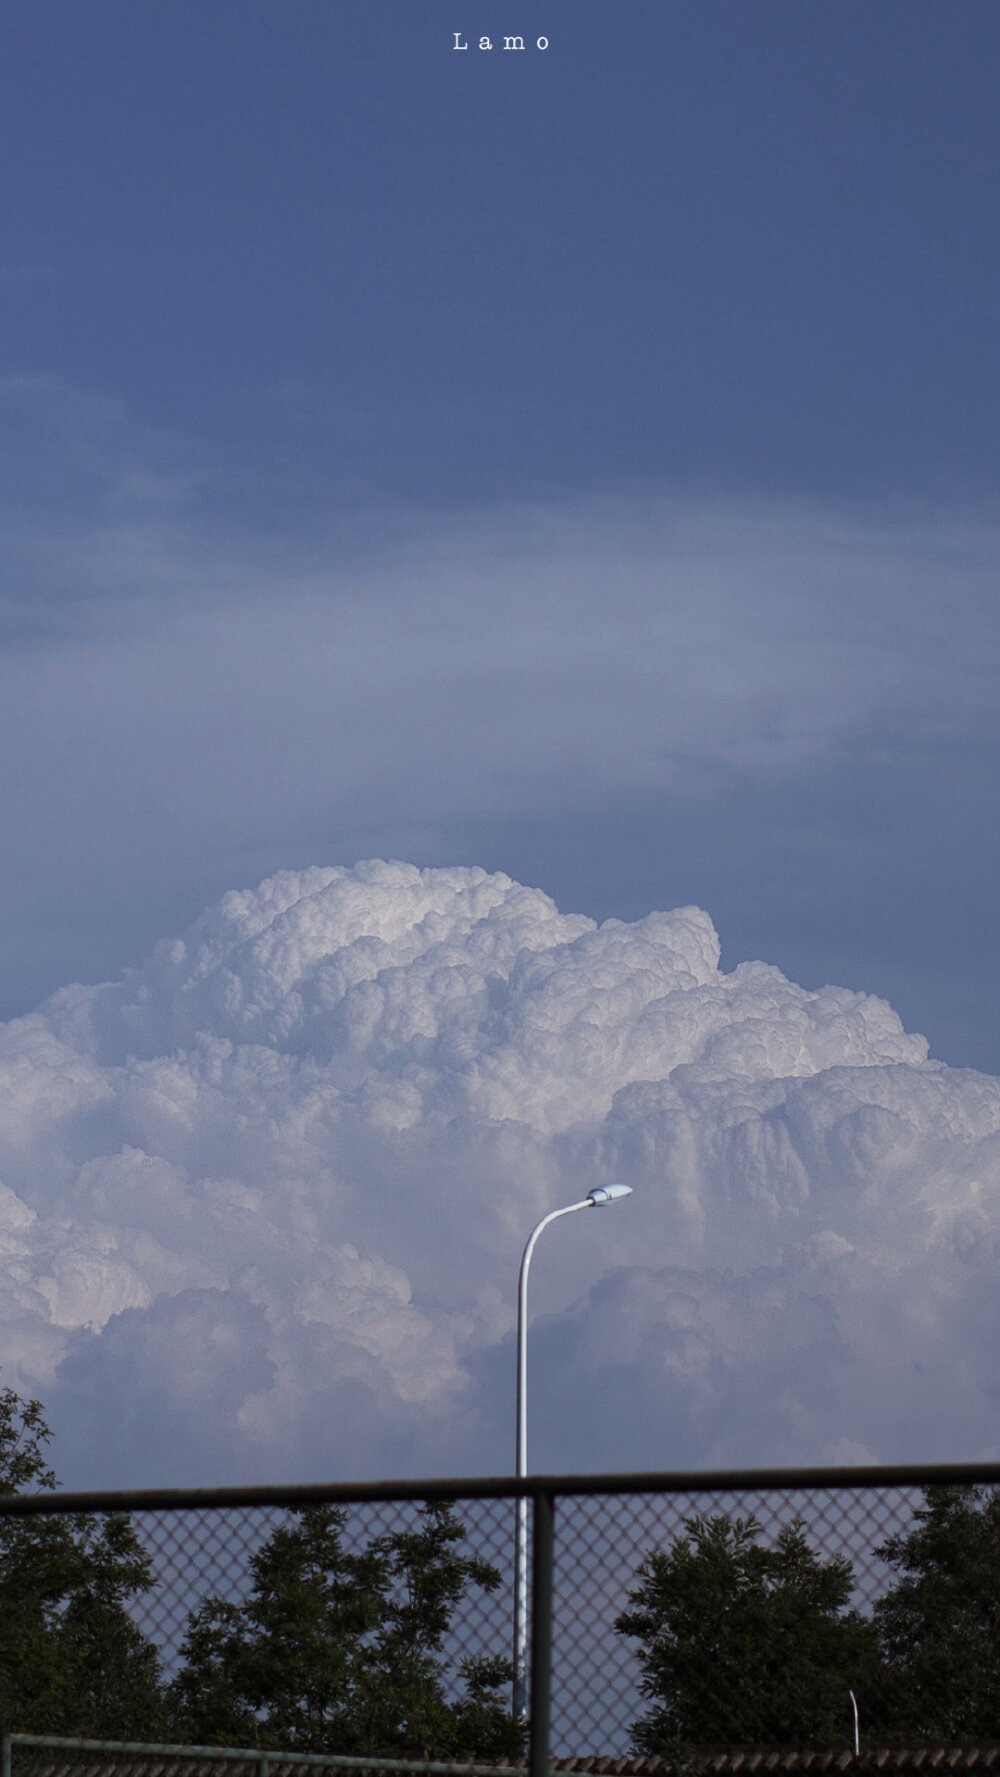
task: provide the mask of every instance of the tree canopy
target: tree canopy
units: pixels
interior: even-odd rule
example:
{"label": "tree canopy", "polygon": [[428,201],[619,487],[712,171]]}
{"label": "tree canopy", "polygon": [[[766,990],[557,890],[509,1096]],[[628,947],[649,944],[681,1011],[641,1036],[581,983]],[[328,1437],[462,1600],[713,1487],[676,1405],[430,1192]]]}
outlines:
{"label": "tree canopy", "polygon": [[[0,1518],[0,1718],[6,1730],[113,1738],[154,1737],[164,1726],[158,1655],[130,1617],[127,1604],[154,1585],[149,1560],[127,1516],[115,1513],[101,1519],[80,1515]],[[50,1436],[39,1401],[25,1402],[9,1387],[0,1392],[0,1494],[55,1488],[56,1481],[43,1453]]]}
{"label": "tree canopy", "polygon": [[877,1657],[872,1627],[848,1606],[853,1584],[850,1562],[840,1556],[823,1560],[810,1549],[799,1522],[782,1530],[772,1548],[761,1544],[761,1526],[753,1519],[694,1516],[668,1551],[652,1550],[642,1562],[629,1608],[617,1618],[616,1629],[639,1640],[640,1691],[654,1706],[631,1730],[635,1748],[639,1753],[673,1755],[680,1746],[736,1744],[821,1745],[843,1738],[849,1690]]}
{"label": "tree canopy", "polygon": [[683,1746],[720,1744],[831,1745],[849,1739],[849,1690],[858,1698],[864,1739],[920,1744],[1000,1739],[1000,1488],[929,1486],[908,1530],[891,1536],[872,1550],[894,1576],[865,1619],[849,1606],[854,1584],[851,1565],[844,1557],[822,1558],[810,1549],[799,1522],[780,1532],[771,1548],[761,1543],[761,1528],[753,1519],[692,1517],[668,1551],[651,1551],[640,1565],[629,1608],[618,1617],[616,1628],[639,1641],[640,1691],[652,1706],[631,1730],[637,1752],[675,1754]]}
{"label": "tree canopy", "polygon": [[304,1508],[291,1524],[279,1527],[250,1561],[252,1588],[243,1604],[209,1598],[193,1613],[184,1645],[184,1667],[170,1690],[174,1716],[185,1737],[202,1744],[249,1744],[299,1751],[464,1759],[512,1757],[522,1749],[523,1735],[498,1694],[512,1675],[508,1659],[469,1658],[460,1664],[461,1687],[451,1695],[443,1651],[455,1610],[471,1585],[491,1593],[501,1582],[495,1567],[459,1551],[466,1530],[446,1505],[428,1504],[415,1530],[379,1536],[354,1553],[345,1545],[346,1512],[325,1505]]}
{"label": "tree canopy", "polygon": [[[465,1528],[449,1505],[427,1503],[407,1529],[360,1539],[343,1509],[317,1504],[291,1513],[254,1552],[237,1598],[207,1597],[190,1613],[177,1674],[165,1683],[157,1650],[134,1622],[134,1606],[155,1584],[150,1561],[127,1514],[0,1515],[0,1722],[6,1730],[114,1739],[162,1740],[373,1756],[499,1761],[520,1755],[525,1736],[505,1705],[511,1662],[474,1646],[459,1658],[459,1630],[470,1598],[500,1586],[497,1568],[467,1550]],[[863,1739],[918,1743],[1000,1739],[1000,1488],[929,1486],[910,1526],[873,1549],[891,1578],[867,1617],[854,1608],[851,1561],[812,1550],[801,1521],[788,1525],[768,1544],[755,1518],[691,1517],[670,1547],[647,1552],[615,1628],[636,1641],[647,1711],[631,1728],[635,1751],[677,1758],[687,1747],[714,1745],[831,1746],[850,1739],[849,1690],[859,1698]],[[40,1403],[0,1388],[0,1495],[52,1489],[57,1483],[45,1455],[50,1436]]]}
{"label": "tree canopy", "polygon": [[[449,1641],[456,1613],[472,1587],[490,1593],[501,1583],[495,1567],[461,1550],[466,1531],[449,1506],[427,1505],[413,1529],[376,1537],[359,1549],[348,1547],[346,1512],[325,1506],[306,1508],[275,1530],[250,1561],[248,1593],[240,1603],[209,1597],[190,1614],[180,1670],[169,1685],[164,1684],[157,1650],[138,1628],[128,1608],[155,1584],[149,1558],[126,1514],[0,1516],[0,1720],[5,1730],[115,1739],[162,1740],[472,1760],[517,1755],[523,1748],[523,1729],[513,1721],[499,1693],[512,1677],[509,1660],[482,1655],[459,1662],[457,1683],[451,1677]],[[57,1485],[44,1453],[50,1436],[40,1403],[0,1390],[0,1494],[47,1490]]]}
{"label": "tree canopy", "polygon": [[922,1741],[1000,1739],[1000,1490],[951,1485],[926,1488],[923,1508],[916,1510],[912,1529],[887,1539],[874,1552],[897,1572],[897,1580],[875,1606],[874,1617],[883,1663],[880,1690],[871,1707],[875,1726],[888,1738]]}

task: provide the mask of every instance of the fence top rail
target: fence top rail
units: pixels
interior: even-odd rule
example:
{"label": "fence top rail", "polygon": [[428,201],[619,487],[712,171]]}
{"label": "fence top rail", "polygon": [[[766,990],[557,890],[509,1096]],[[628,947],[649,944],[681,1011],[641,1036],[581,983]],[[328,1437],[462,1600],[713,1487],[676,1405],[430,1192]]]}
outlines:
{"label": "fence top rail", "polygon": [[0,1516],[192,1510],[243,1507],[300,1507],[322,1504],[346,1505],[393,1501],[454,1501],[482,1498],[613,1496],[627,1494],[676,1494],[921,1488],[932,1484],[1000,1485],[1000,1461],[957,1464],[880,1465],[717,1471],[682,1471],[560,1476],[435,1478],[294,1485],[80,1492],[52,1490],[40,1493],[0,1495]]}
{"label": "fence top rail", "polygon": [[268,1749],[150,1743],[78,1738],[14,1732],[2,1736],[3,1751],[16,1746],[26,1746],[66,1753],[105,1753],[110,1755],[139,1757],[176,1762],[185,1760],[201,1762],[225,1761],[280,1766],[290,1765],[392,1773],[412,1773],[418,1769],[422,1777],[449,1777],[460,1772],[462,1777],[516,1777],[512,1767],[417,1759],[382,1758],[364,1755],[314,1754]]}

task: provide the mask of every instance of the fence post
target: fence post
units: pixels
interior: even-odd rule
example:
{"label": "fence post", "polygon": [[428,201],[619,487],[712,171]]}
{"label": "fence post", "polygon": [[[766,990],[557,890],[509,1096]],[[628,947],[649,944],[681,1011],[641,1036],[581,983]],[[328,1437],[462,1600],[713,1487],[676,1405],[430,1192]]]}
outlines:
{"label": "fence post", "polygon": [[3,1733],[0,1743],[0,1777],[11,1777],[12,1761],[12,1754],[11,1737],[9,1733]]}
{"label": "fence post", "polygon": [[550,1777],[550,1743],[554,1538],[554,1497],[548,1489],[538,1487],[533,1492],[532,1559],[531,1709],[530,1718],[529,1777]]}

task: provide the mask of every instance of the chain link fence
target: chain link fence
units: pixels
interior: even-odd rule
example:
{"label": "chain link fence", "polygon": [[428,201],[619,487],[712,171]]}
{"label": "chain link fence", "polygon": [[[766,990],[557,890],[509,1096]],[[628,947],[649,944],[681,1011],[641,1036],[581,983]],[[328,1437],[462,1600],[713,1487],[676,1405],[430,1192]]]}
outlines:
{"label": "chain link fence", "polygon": [[[527,1759],[536,1777],[563,1762],[652,1760],[682,1771],[709,1748],[802,1747],[854,1756],[874,1746],[1000,1741],[1000,1467],[951,1468],[446,1482],[181,1494],[51,1495],[0,1500],[0,1725],[8,1731],[6,1777],[58,1777],[51,1750],[17,1740],[17,1732],[251,1749],[253,1766],[213,1768],[213,1777],[266,1777],[279,1777],[280,1751],[347,1768],[502,1769]],[[515,1506],[527,1494],[532,1561],[531,1706],[527,1722],[514,1720],[511,1702]],[[44,1613],[45,1562],[70,1547],[89,1549],[93,1573]],[[54,1692],[35,1681],[48,1656],[44,1633],[61,1638]],[[106,1758],[80,1753],[79,1777],[111,1777]],[[207,1777],[178,1757],[177,1776]]]}

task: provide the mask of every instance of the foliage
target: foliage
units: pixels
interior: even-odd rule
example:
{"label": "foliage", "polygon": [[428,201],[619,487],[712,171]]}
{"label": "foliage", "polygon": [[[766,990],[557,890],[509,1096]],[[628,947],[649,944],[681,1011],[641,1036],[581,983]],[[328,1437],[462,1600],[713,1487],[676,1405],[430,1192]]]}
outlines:
{"label": "foliage", "polygon": [[0,1390],[0,1494],[11,1494],[30,1490],[50,1490],[56,1487],[56,1477],[44,1458],[43,1446],[49,1441],[51,1434],[45,1422],[41,1403],[37,1400],[23,1401],[12,1388],[6,1387]]}
{"label": "foliage", "polygon": [[[471,1588],[495,1592],[500,1578],[493,1566],[461,1551],[466,1532],[448,1505],[427,1504],[413,1529],[351,1543],[345,1512],[329,1506],[305,1507],[273,1532],[251,1560],[248,1591],[240,1603],[211,1597],[190,1615],[179,1676],[164,1690],[156,1650],[135,1625],[129,1609],[154,1583],[148,1557],[125,1514],[0,1516],[0,1720],[6,1730],[116,1739],[156,1739],[388,1757],[499,1761],[522,1754],[524,1735],[501,1699],[512,1672],[507,1659],[469,1658],[449,1677],[456,1618]],[[631,1729],[636,1752],[663,1755],[682,1772],[694,1747],[712,1745],[825,1746],[849,1738],[849,1688],[858,1695],[864,1737],[917,1743],[1000,1740],[1000,1490],[952,1485],[927,1488],[912,1525],[874,1550],[896,1575],[866,1621],[850,1605],[854,1577],[847,1558],[818,1556],[797,1521],[766,1546],[755,1519],[691,1517],[671,1548],[647,1553],[616,1629],[639,1643],[640,1689],[651,1708]],[[44,1452],[50,1436],[40,1405],[3,1388],[0,1392],[0,1495],[52,1490],[57,1484]]]}
{"label": "foliage", "polygon": [[631,1730],[635,1751],[677,1759],[684,1746],[768,1744],[773,1746],[824,1745],[844,1741],[849,1730],[848,1693],[877,1667],[877,1651],[872,1627],[847,1606],[853,1585],[851,1564],[841,1556],[823,1560],[809,1548],[800,1522],[782,1530],[772,1548],[760,1544],[761,1526],[753,1519],[691,1517],[669,1551],[652,1550],[642,1562],[629,1609],[617,1618],[616,1630],[640,1641],[641,1692],[654,1706]]}
{"label": "foliage", "polygon": [[[153,1584],[148,1559],[127,1517],[116,1513],[99,1522],[84,1515],[0,1517],[0,1717],[6,1730],[127,1738],[161,1727],[162,1715],[157,1654],[128,1615],[127,1603]],[[0,1391],[0,1494],[51,1489],[57,1484],[43,1453],[50,1436],[39,1401],[23,1402],[11,1388]]]}
{"label": "foliage", "polygon": [[909,1533],[891,1537],[874,1552],[896,1570],[899,1579],[875,1606],[874,1619],[883,1653],[884,1676],[868,1712],[871,1730],[891,1739],[923,1742],[1000,1739],[1000,1490],[950,1485],[928,1487]]}
{"label": "foliage", "polygon": [[[154,1584],[149,1560],[126,1515],[0,1515],[0,1718],[6,1730],[116,1739],[164,1740],[491,1760],[520,1753],[524,1738],[497,1694],[512,1676],[509,1661],[485,1658],[464,1661],[457,1690],[449,1690],[444,1649],[456,1611],[470,1586],[495,1591],[500,1577],[491,1565],[460,1552],[465,1530],[447,1506],[426,1506],[414,1531],[378,1537],[357,1553],[345,1546],[346,1513],[327,1507],[308,1508],[274,1532],[251,1561],[249,1594],[242,1604],[209,1598],[190,1616],[182,1670],[164,1691],[156,1651],[131,1619],[128,1606]],[[50,1436],[40,1404],[0,1390],[0,1493],[50,1490],[57,1484],[44,1452]]]}
{"label": "foliage", "polygon": [[490,1592],[500,1584],[496,1569],[457,1550],[466,1533],[447,1505],[424,1506],[418,1530],[377,1537],[356,1553],[344,1546],[345,1512],[326,1506],[304,1508],[291,1524],[278,1528],[251,1560],[251,1592],[242,1604],[210,1599],[191,1615],[183,1651],[185,1663],[170,1694],[182,1736],[200,1744],[250,1744],[289,1750],[391,1756],[494,1759],[519,1753],[523,1737],[496,1693],[511,1677],[509,1661],[492,1659],[465,1660],[461,1668],[463,1687],[458,1696],[448,1696],[442,1650],[455,1610],[471,1584]]}

